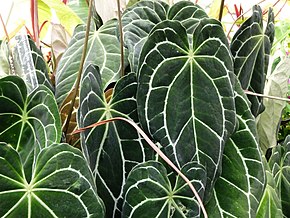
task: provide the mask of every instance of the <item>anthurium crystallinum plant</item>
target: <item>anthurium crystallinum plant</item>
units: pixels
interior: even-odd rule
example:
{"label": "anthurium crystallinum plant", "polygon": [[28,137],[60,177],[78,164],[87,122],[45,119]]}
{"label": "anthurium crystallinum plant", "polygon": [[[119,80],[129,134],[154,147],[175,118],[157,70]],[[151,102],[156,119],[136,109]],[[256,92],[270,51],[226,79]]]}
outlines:
{"label": "anthurium crystallinum plant", "polygon": [[[263,110],[263,99],[259,97],[246,97],[245,90],[263,93],[270,52],[274,37],[274,12],[269,10],[267,22],[263,24],[263,14],[260,6],[254,6],[252,16],[246,19],[229,43],[220,21],[209,17],[201,7],[189,1],[181,1],[171,6],[161,1],[143,0],[125,9],[119,22],[115,19],[107,21],[99,29],[100,20],[90,23],[77,26],[68,47],[61,58],[56,69],[55,87],[50,81],[41,52],[30,39],[30,47],[39,83],[39,87],[28,94],[25,82],[19,76],[6,76],[0,79],[0,217],[146,217],[281,217],[290,215],[286,197],[289,192],[289,140],[275,148],[268,164],[260,149],[255,119]],[[77,89],[76,120],[78,130],[71,134],[80,133],[80,150],[68,144],[63,133],[60,112]],[[84,63],[79,74],[80,58]],[[79,82],[81,87],[75,87]]]}

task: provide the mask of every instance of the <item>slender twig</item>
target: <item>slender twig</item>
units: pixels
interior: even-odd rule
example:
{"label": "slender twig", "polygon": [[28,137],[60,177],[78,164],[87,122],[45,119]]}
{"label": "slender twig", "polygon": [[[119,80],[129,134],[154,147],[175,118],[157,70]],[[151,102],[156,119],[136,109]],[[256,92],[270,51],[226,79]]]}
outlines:
{"label": "slender twig", "polygon": [[273,96],[266,95],[252,92],[247,90],[244,90],[244,91],[246,94],[255,96],[267,98],[277,100],[283,101],[290,102],[290,99],[286,98],[284,98]]}
{"label": "slender twig", "polygon": [[79,67],[77,79],[75,84],[75,88],[73,92],[72,102],[71,102],[68,115],[64,128],[64,133],[67,134],[68,129],[74,106],[76,98],[78,93],[81,77],[86,56],[87,50],[88,41],[89,35],[92,11],[92,1],[94,0],[90,0],[89,7],[87,23],[85,37],[83,50],[80,65]]}
{"label": "slender twig", "polygon": [[120,37],[120,51],[121,55],[120,59],[121,57],[120,63],[121,61],[121,76],[122,78],[125,74],[124,57],[124,49],[123,32],[122,28],[121,13],[121,9],[120,0],[117,0],[118,14],[119,27]]}
{"label": "slender twig", "polygon": [[8,32],[5,24],[4,23],[1,13],[0,15],[0,19],[5,33],[7,40],[8,43],[10,40]]}
{"label": "slender twig", "polygon": [[188,185],[194,194],[199,204],[204,215],[204,218],[208,217],[206,210],[200,197],[198,193],[190,181],[174,164],[150,139],[146,134],[137,124],[130,120],[122,117],[117,117],[102,121],[99,122],[83,128],[81,128],[73,132],[72,134],[76,134],[84,131],[91,128],[95,127],[114,121],[121,120],[126,122],[133,126],[137,131],[146,141],[162,159],[170,165],[177,173]]}
{"label": "slender twig", "polygon": [[219,18],[218,18],[221,23],[222,16],[223,16],[224,2],[226,0],[221,0],[221,2],[219,14]]}

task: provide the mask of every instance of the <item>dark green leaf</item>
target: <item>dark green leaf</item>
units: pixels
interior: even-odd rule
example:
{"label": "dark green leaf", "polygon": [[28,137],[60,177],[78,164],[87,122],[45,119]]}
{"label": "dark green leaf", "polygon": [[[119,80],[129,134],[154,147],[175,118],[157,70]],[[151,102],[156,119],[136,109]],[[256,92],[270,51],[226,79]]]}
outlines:
{"label": "dark green leaf", "polygon": [[206,191],[208,196],[215,181],[219,175],[221,160],[225,142],[234,130],[235,126],[235,110],[233,89],[229,74],[233,69],[232,61],[227,42],[222,27],[218,21],[206,18],[201,20],[192,35],[193,41],[189,42],[185,28],[177,21],[164,21],[158,24],[151,32],[143,47],[139,64],[138,86],[137,95],[138,115],[143,128],[156,140],[161,143],[167,156],[180,168],[187,163],[194,160],[206,167],[208,177]]}
{"label": "dark green leaf", "polygon": [[[4,143],[0,143],[0,217],[94,217],[99,218],[104,217],[104,207],[101,199],[97,196],[96,189],[91,172],[87,164],[80,151],[66,144],[54,144],[49,147],[42,150],[33,164],[30,168],[32,177],[31,180],[27,180],[23,171],[23,162],[15,149]],[[36,145],[30,143],[29,147],[35,147]]]}
{"label": "dark green leaf", "polygon": [[[53,95],[49,89],[42,85],[31,93],[32,94],[27,95],[27,91],[25,83],[20,77],[14,76],[8,76],[0,80],[0,105],[2,105],[0,108],[0,141],[10,144],[19,154],[22,159],[24,166],[31,166],[30,162],[34,160],[36,154],[43,148],[47,147],[53,143],[60,141],[61,133],[61,124],[57,106]],[[32,144],[36,146],[31,146]]]}
{"label": "dark green leaf", "polygon": [[[122,121],[116,121],[86,131],[81,134],[82,149],[90,165],[95,177],[100,197],[103,199],[106,206],[106,216],[111,217],[120,216],[121,206],[123,201],[122,196],[125,180],[132,167],[139,163],[151,158],[152,152],[149,147],[143,147],[141,138],[133,127]],[[115,117],[124,117],[128,119],[133,120],[138,123],[137,115],[136,100],[135,98],[137,85],[136,80],[136,75],[132,73],[122,78],[116,84],[111,99],[107,103],[103,90],[103,86],[98,67],[91,65],[85,71],[81,82],[80,99],[80,105],[78,115],[78,121],[79,127],[84,127],[97,122]]]}
{"label": "dark green leaf", "polygon": [[[123,217],[141,218],[154,217],[158,218],[175,217],[190,217],[188,218],[200,217],[200,209],[198,203],[189,187],[180,176],[175,176],[175,181],[170,182],[165,168],[160,162],[150,161],[138,165],[131,171],[126,182],[124,194]],[[202,198],[204,194],[206,179],[206,171],[204,167],[196,163],[190,162],[183,167],[182,171],[188,178]]]}
{"label": "dark green leaf", "polygon": [[260,200],[261,200],[266,183],[265,170],[262,161],[261,152],[257,140],[257,136],[255,120],[251,112],[249,103],[238,81],[236,81],[236,85],[235,100],[237,112],[238,128],[236,131],[227,142],[225,146],[222,162],[222,173],[215,185],[212,198],[208,204],[206,205],[209,216],[217,218],[220,217],[255,217]]}
{"label": "dark green leaf", "polygon": [[[111,83],[119,79],[120,77],[120,44],[116,35],[116,20],[112,20],[103,25],[97,32],[91,29],[89,38],[88,42],[87,55],[85,60],[84,69],[86,69],[89,64],[97,64],[100,68],[100,72],[102,76],[103,87],[104,89]],[[85,26],[81,25],[76,28],[74,35],[71,41],[58,66],[56,76],[56,97],[59,107],[63,102],[66,97],[72,90],[77,77],[77,73],[79,69],[80,61],[83,49],[84,44],[85,32]]]}
{"label": "dark green leaf", "polygon": [[[231,51],[233,55],[234,61],[234,71],[238,78],[241,83],[242,88],[245,90],[247,89],[253,92],[263,94],[265,82],[269,60],[269,56],[272,44],[274,37],[274,15],[272,9],[269,10],[268,21],[265,32],[264,34],[263,30],[263,15],[260,6],[253,6],[253,15],[249,19],[244,22],[234,36],[231,43]],[[249,96],[249,100],[250,100],[252,104],[251,109],[255,117],[265,109],[262,103],[262,98],[254,96]]]}
{"label": "dark green leaf", "polygon": [[272,153],[272,155],[269,161],[269,165],[270,167],[275,180],[278,191],[278,194],[281,199],[282,203],[282,209],[284,216],[289,217],[290,217],[290,203],[289,199],[290,193],[290,136],[287,136],[283,144],[281,146],[280,144],[273,148]]}

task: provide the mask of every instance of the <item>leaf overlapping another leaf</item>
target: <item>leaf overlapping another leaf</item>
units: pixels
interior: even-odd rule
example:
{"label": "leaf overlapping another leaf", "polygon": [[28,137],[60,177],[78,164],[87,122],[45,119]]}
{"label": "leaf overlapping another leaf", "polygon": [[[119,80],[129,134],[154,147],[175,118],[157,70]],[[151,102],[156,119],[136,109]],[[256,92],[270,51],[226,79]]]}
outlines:
{"label": "leaf overlapping another leaf", "polygon": [[[120,216],[123,199],[122,197],[125,180],[132,167],[139,163],[152,158],[152,151],[144,146],[141,138],[133,127],[123,122],[118,122],[109,123],[86,131],[81,134],[81,139],[82,149],[95,177],[99,195],[103,199],[106,206],[106,216],[111,217]],[[85,127],[100,121],[116,117],[125,117],[138,123],[137,113],[136,98],[135,99],[137,85],[136,80],[136,75],[132,73],[125,76],[116,83],[111,99],[107,103],[99,70],[99,68],[89,64],[82,77],[82,84],[80,92],[80,106],[78,114],[78,124],[80,128]]]}
{"label": "leaf overlapping another leaf", "polygon": [[[97,196],[93,178],[88,166],[80,151],[71,147],[67,144],[53,144],[40,152],[36,160],[30,168],[32,171],[29,173],[32,175],[31,179],[26,177],[24,173],[24,164],[16,150],[9,145],[4,143],[0,143],[0,201],[0,217],[19,217],[19,215],[23,217],[94,217],[99,218],[104,217],[104,206],[100,198]],[[26,146],[35,147],[34,143]]]}
{"label": "leaf overlapping another leaf", "polygon": [[166,154],[179,168],[190,161],[195,160],[207,168],[207,175],[206,200],[216,179],[219,175],[220,166],[225,142],[235,129],[235,109],[233,89],[230,76],[233,69],[232,61],[225,35],[219,21],[205,18],[200,21],[192,35],[193,41],[189,40],[186,30],[178,21],[163,21],[154,27],[143,47],[139,64],[137,97],[138,113],[142,127],[157,141],[161,143]]}
{"label": "leaf overlapping another leaf", "polygon": [[264,165],[263,167],[261,152],[257,140],[257,133],[255,121],[250,109],[250,104],[238,81],[236,81],[235,92],[235,100],[237,112],[238,125],[237,129],[226,143],[223,155],[222,164],[222,173],[215,185],[212,198],[206,206],[210,217],[256,217],[256,213],[266,184],[266,179]]}
{"label": "leaf overlapping another leaf", "polygon": [[[116,20],[111,20],[102,26],[98,31],[94,31],[93,26],[90,30],[90,33],[88,43],[87,53],[83,69],[85,69],[91,64],[97,64],[100,68],[100,72],[102,76],[103,87],[104,89],[112,82],[114,82],[120,78],[120,44],[116,35]],[[76,80],[84,44],[85,33],[85,29],[84,25],[81,25],[76,28],[72,39],[67,49],[59,63],[56,75],[56,97],[59,107],[63,102],[66,97],[72,90]]]}
{"label": "leaf overlapping another leaf", "polygon": [[[257,4],[253,8],[253,15],[249,19],[244,22],[235,34],[232,40],[231,45],[231,51],[233,55],[234,63],[234,71],[238,78],[241,83],[242,89],[258,93],[263,94],[265,84],[265,80],[267,72],[269,60],[269,56],[272,44],[274,37],[274,14],[270,8],[268,16],[268,22],[264,33],[263,26],[263,17],[261,8]],[[254,96],[249,96],[249,100],[250,100],[252,104],[251,109],[255,117],[259,114],[264,110],[264,106],[262,103],[262,98]]]}
{"label": "leaf overlapping another leaf", "polygon": [[[123,210],[122,213],[123,217],[159,217],[192,217],[190,218],[200,217],[200,209],[197,201],[192,195],[191,191],[187,184],[178,176],[170,174],[171,180],[169,180],[167,172],[165,168],[160,162],[153,161],[149,161],[144,163],[140,164],[133,168],[129,175],[125,185]],[[202,199],[203,198],[206,180],[206,171],[204,167],[196,163],[191,162],[186,164],[181,171],[188,177],[190,181],[195,187]]]}

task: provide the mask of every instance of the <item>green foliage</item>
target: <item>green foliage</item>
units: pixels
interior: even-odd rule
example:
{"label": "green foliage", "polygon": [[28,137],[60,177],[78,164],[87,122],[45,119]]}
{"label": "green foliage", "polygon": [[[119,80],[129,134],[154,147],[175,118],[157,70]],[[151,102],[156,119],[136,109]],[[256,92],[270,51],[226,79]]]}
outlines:
{"label": "green foliage", "polygon": [[[75,87],[85,39],[85,24],[77,25],[85,22],[88,8],[86,1],[79,0],[57,9],[57,13],[61,15],[69,11],[72,25],[77,26],[66,50],[66,39],[61,39],[62,46],[57,61],[55,88],[50,80],[50,73],[42,53],[30,39],[30,47],[33,63],[37,77],[38,87],[28,94],[24,80],[16,76],[8,76],[10,69],[7,44],[2,42],[0,54],[1,63],[0,98],[0,217],[108,217],[205,217],[201,210],[205,207],[209,217],[276,217],[289,216],[290,137],[285,138],[285,142],[276,146],[276,131],[283,105],[269,100],[262,101],[261,97],[247,97],[243,90],[248,89],[254,92],[283,96],[286,91],[288,60],[281,60],[278,65],[274,63],[265,86],[270,52],[274,37],[274,15],[270,8],[267,23],[263,28],[263,15],[260,6],[253,6],[253,15],[242,24],[229,44],[221,22],[210,18],[202,8],[189,1],[181,1],[171,6],[165,2],[148,0],[138,1],[124,11],[121,22],[124,36],[126,76],[121,77],[120,31],[117,22],[114,18],[98,28],[102,22],[95,13],[96,23],[91,25],[88,40],[88,48],[79,87]],[[70,100],[72,91],[80,89],[75,103],[77,118],[73,122],[82,129],[80,134],[81,150],[71,147],[62,136],[59,110],[66,110],[63,102]],[[135,122],[189,180],[189,185],[159,155],[155,155],[140,133],[127,123],[122,121],[106,122],[119,117]],[[50,15],[50,8],[55,8],[58,3],[41,0],[39,12]],[[269,147],[273,147],[268,164],[261,151],[265,152]],[[203,203],[202,205],[189,187],[192,183]],[[56,36],[53,40],[54,46],[58,41]],[[278,34],[285,40],[282,31]],[[97,126],[86,127],[98,122]],[[256,119],[263,110],[267,109]]]}

